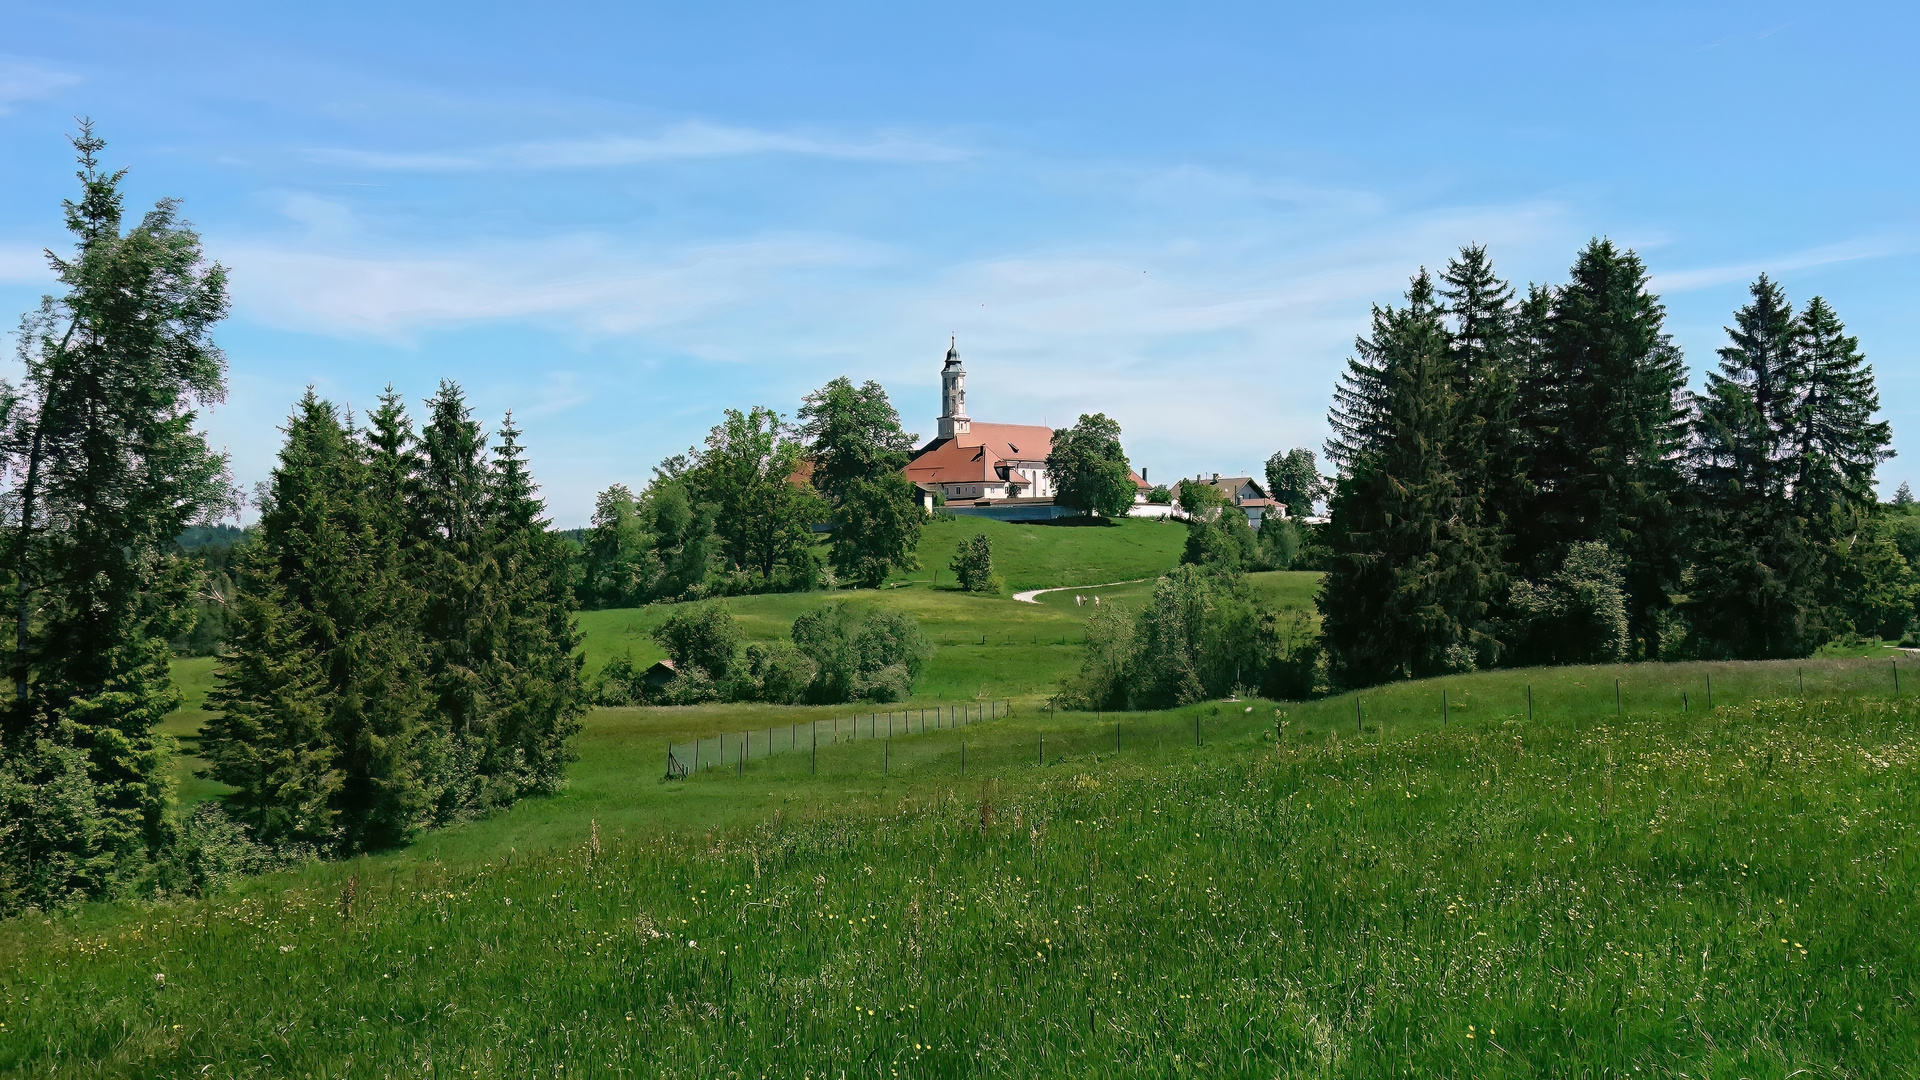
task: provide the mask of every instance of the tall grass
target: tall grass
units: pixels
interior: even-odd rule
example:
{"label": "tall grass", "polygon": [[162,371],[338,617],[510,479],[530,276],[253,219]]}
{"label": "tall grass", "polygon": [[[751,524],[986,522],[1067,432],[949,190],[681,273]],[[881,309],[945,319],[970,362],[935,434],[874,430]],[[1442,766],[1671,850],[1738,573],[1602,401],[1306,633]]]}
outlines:
{"label": "tall grass", "polygon": [[[823,806],[798,803],[748,827],[615,837],[583,821],[570,846],[461,864],[389,861],[317,869],[282,886],[110,920],[24,921],[0,930],[0,1070],[55,1076],[575,1076],[1326,1075],[1911,1076],[1920,1058],[1915,826],[1920,824],[1920,704],[1858,697],[1832,702],[1776,697],[1718,709],[1534,723],[1487,711],[1363,736],[1304,720],[1276,739],[1272,707],[1163,716],[1160,744],[1110,757],[1089,744],[1058,764],[995,762]],[[783,782],[772,773],[686,781],[743,793]],[[1185,747],[1192,716],[1202,719],[1202,752]]]}

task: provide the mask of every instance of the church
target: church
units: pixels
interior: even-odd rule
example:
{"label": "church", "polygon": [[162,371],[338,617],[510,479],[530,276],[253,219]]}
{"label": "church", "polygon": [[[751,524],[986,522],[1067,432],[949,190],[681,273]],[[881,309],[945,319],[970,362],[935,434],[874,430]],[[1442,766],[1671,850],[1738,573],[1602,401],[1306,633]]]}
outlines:
{"label": "church", "polygon": [[938,419],[938,436],[915,452],[903,472],[918,486],[926,503],[936,491],[949,503],[1019,500],[1033,500],[1028,507],[1050,504],[1055,492],[1046,467],[1053,433],[1047,426],[972,422],[967,413],[965,383],[966,373],[954,341],[950,345],[942,371],[942,414]]}

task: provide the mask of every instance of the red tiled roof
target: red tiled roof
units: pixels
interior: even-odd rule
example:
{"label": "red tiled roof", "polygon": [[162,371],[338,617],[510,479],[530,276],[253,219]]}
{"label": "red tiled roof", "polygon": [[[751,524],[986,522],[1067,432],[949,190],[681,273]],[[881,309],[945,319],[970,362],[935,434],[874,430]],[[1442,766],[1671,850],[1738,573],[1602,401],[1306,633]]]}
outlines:
{"label": "red tiled roof", "polygon": [[990,482],[999,480],[994,468],[998,462],[985,446],[963,445],[957,441],[941,440],[925,449],[911,461],[903,472],[913,482],[934,484],[951,483]]}

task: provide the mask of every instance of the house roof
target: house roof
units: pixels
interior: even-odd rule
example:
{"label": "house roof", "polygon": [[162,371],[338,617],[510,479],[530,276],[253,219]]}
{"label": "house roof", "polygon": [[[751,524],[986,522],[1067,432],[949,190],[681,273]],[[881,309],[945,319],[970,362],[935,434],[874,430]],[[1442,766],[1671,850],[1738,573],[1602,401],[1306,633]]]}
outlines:
{"label": "house roof", "polygon": [[1017,461],[1044,461],[1050,453],[1052,430],[1044,426],[973,423],[970,431],[951,438],[936,439],[917,451],[904,471],[908,478],[917,483],[1001,482],[1000,470]]}
{"label": "house roof", "polygon": [[972,430],[955,438],[964,444],[986,446],[999,457],[1028,461],[1044,461],[1050,454],[1053,430],[1045,426],[982,423],[975,422],[970,425]]}
{"label": "house roof", "polygon": [[[1198,482],[1215,488],[1230,497],[1234,497],[1243,487],[1250,487],[1258,493],[1257,498],[1268,498],[1261,484],[1251,476],[1220,476],[1211,480],[1202,480]],[[1236,505],[1246,505],[1244,503],[1236,501]]]}
{"label": "house roof", "polygon": [[1130,471],[1130,478],[1134,483],[1137,489],[1142,490],[1150,490],[1152,486],[1147,481],[1147,480],[1136,472]]}
{"label": "house roof", "polygon": [[939,440],[915,456],[904,471],[907,478],[917,483],[932,484],[990,482],[999,480],[994,468],[998,461],[986,446],[964,445],[955,440]]}

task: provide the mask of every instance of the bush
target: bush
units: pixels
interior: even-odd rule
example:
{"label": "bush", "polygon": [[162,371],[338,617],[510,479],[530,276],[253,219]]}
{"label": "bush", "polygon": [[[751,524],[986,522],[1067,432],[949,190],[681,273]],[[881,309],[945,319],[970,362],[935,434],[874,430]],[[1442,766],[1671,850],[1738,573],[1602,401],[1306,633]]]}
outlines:
{"label": "bush", "polygon": [[961,589],[969,592],[984,593],[1001,591],[1002,583],[993,571],[991,543],[988,537],[983,533],[960,544],[949,567],[955,574]]}
{"label": "bush", "polygon": [[1600,541],[1571,544],[1559,570],[1540,582],[1524,580],[1513,583],[1509,602],[1515,618],[1516,659],[1521,663],[1606,663],[1624,659],[1629,644],[1623,560]]}
{"label": "bush", "polygon": [[904,665],[894,664],[869,673],[863,673],[855,678],[855,696],[859,700],[877,703],[889,703],[904,700],[910,695],[912,676]]}
{"label": "bush", "polygon": [[692,705],[715,701],[721,698],[720,687],[705,670],[695,665],[690,665],[678,671],[659,694],[659,703],[667,705]]}
{"label": "bush", "polygon": [[293,844],[278,850],[256,839],[244,824],[232,818],[219,803],[210,801],[198,804],[180,826],[174,842],[160,868],[159,884],[164,892],[204,895],[222,890],[238,878],[280,870],[316,859],[319,854],[307,845]]}
{"label": "bush", "polygon": [[1281,612],[1263,606],[1240,577],[1183,565],[1159,581],[1146,608],[1134,615],[1114,604],[1096,612],[1087,622],[1086,650],[1081,671],[1066,683],[1060,699],[1066,707],[1160,709],[1228,695],[1240,688],[1255,688],[1270,698],[1308,697],[1319,683],[1321,655],[1314,619],[1298,611]]}
{"label": "bush", "polygon": [[645,704],[645,689],[640,677],[642,672],[636,670],[630,653],[624,653],[609,660],[603,667],[592,686],[592,700],[596,705],[616,707]]}
{"label": "bush", "polygon": [[653,637],[668,653],[678,670],[686,674],[690,668],[697,668],[706,676],[709,683],[725,682],[731,677],[740,646],[740,631],[730,611],[719,603],[704,603],[679,609],[653,632]]}
{"label": "bush", "polygon": [[774,704],[797,704],[804,701],[818,671],[817,665],[809,656],[787,642],[749,644],[734,687],[727,696],[731,701],[761,701]]}
{"label": "bush", "polygon": [[795,647],[813,663],[816,671],[804,697],[812,703],[833,704],[855,700],[892,701],[904,699],[933,648],[913,617],[898,612],[874,611],[858,624],[851,622],[842,604],[833,604],[805,613],[796,619],[791,632]]}

